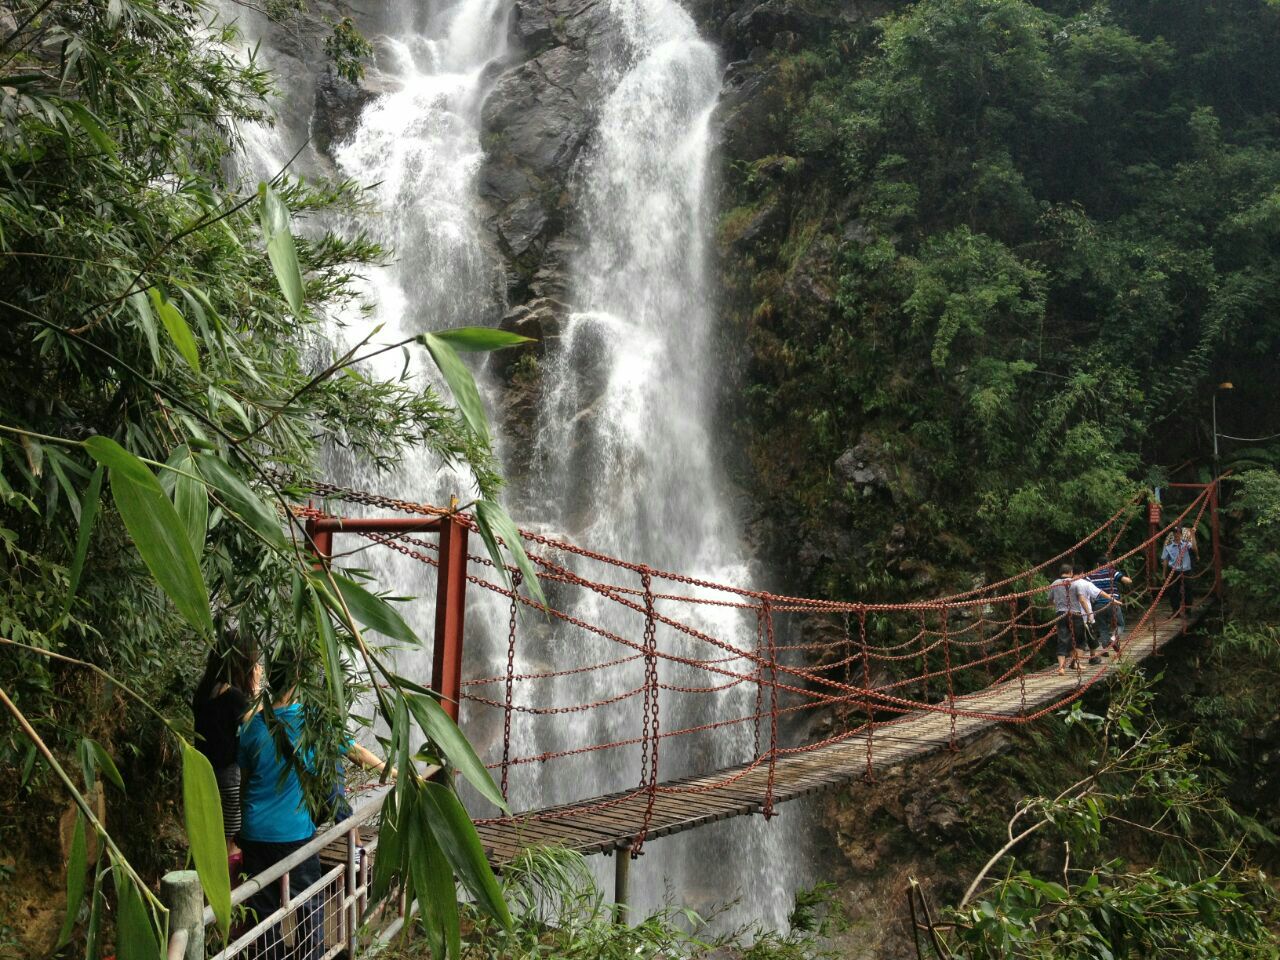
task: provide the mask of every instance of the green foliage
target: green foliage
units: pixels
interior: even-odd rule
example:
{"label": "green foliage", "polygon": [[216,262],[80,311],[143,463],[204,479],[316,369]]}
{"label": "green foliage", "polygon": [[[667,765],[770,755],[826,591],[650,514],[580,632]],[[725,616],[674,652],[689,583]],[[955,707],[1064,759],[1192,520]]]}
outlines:
{"label": "green foliage", "polygon": [[948,947],[955,958],[1050,958],[1054,960],[1150,957],[1225,960],[1274,958],[1276,954],[1265,913],[1256,906],[1267,890],[1262,876],[1247,873],[1230,880],[1217,875],[1186,883],[1152,870],[1136,870],[1120,860],[1094,868],[1082,882],[1067,887],[1022,871],[1008,876],[988,898],[957,915],[957,934]]}
{"label": "green foliage", "polygon": [[[1270,925],[1276,917],[1275,896],[1262,873],[1248,865],[1240,822],[1221,796],[1195,745],[1175,739],[1175,730],[1153,719],[1153,692],[1139,675],[1129,674],[1114,683],[1105,715],[1092,714],[1077,702],[1065,719],[1072,738],[1092,755],[1089,773],[1057,794],[1022,800],[1007,827],[1008,843],[1001,847],[974,880],[963,900],[938,925],[926,924],[928,946],[920,954],[964,959],[1106,957],[1264,958],[1276,956]],[[1051,877],[1019,863],[1032,835],[1063,848],[1061,872]],[[1126,831],[1129,846],[1152,859],[1139,867],[1116,855],[1119,831]]]}
{"label": "green foliage", "polygon": [[[797,53],[774,54],[768,75],[787,108],[771,118],[767,157],[736,159],[728,177],[732,213],[776,208],[783,235],[743,242],[727,229],[726,251],[749,351],[749,405],[739,422],[767,497],[761,512],[796,518],[804,535],[821,546],[805,558],[800,588],[846,594],[879,576],[875,564],[884,562],[905,594],[921,568],[982,566],[993,576],[1063,548],[1135,493],[1149,466],[1209,458],[1209,388],[1225,378],[1237,385],[1222,411],[1280,425],[1269,366],[1280,341],[1280,272],[1275,261],[1280,134],[1271,120],[1276,96],[1277,8],[1254,0],[1209,9],[1186,4],[1158,15],[1145,2],[1065,3],[1027,0],[919,0],[873,23],[808,36]],[[880,488],[850,479],[833,465],[858,443],[893,477]],[[897,523],[905,546],[884,559],[838,547],[838,536],[877,547]]]}
{"label": "green foliage", "polygon": [[[241,39],[200,0],[17,0],[6,7],[16,26],[0,36],[0,421],[0,683],[8,716],[30,720],[32,734],[8,724],[0,736],[0,771],[22,770],[23,798],[63,789],[82,801],[97,773],[128,790],[130,809],[172,809],[160,794],[178,778],[143,754],[167,736],[180,747],[187,831],[198,872],[225,933],[230,913],[218,797],[207,762],[190,747],[188,699],[218,625],[233,624],[267,656],[321,665],[298,684],[306,730],[295,756],[316,756],[314,770],[332,770],[347,738],[348,706],[366,690],[402,741],[400,825],[405,836],[437,861],[425,884],[406,879],[444,938],[458,924],[454,874],[500,922],[507,917],[469,819],[415,774],[409,757],[459,769],[497,795],[469,745],[435,703],[414,702],[423,750],[410,752],[407,698],[420,690],[391,671],[363,625],[395,644],[421,643],[389,602],[347,576],[312,570],[303,531],[286,509],[298,496],[282,478],[307,472],[323,451],[342,450],[374,467],[390,467],[414,446],[471,471],[475,498],[494,503],[500,485],[474,380],[455,349],[491,350],[513,340],[467,328],[443,333],[433,345],[456,403],[410,373],[386,380],[367,371],[365,359],[405,344],[368,346],[376,328],[343,354],[331,343],[335,317],[362,314],[353,278],[386,255],[363,235],[343,236],[298,224],[356,209],[363,202],[354,184],[276,176],[264,183],[243,183],[233,175],[240,126],[265,119],[271,80],[255,61],[237,57]],[[100,842],[97,864],[74,862],[70,890],[91,871],[89,956],[113,924],[120,956],[155,956],[164,913],[126,854],[81,805]],[[328,51],[351,80],[368,48],[347,20],[335,25]],[[496,508],[478,522],[492,540],[495,522],[513,560],[527,564]],[[87,775],[83,792],[67,777],[56,757],[77,751]],[[326,795],[329,777],[297,764],[310,794]],[[28,779],[36,747],[48,745],[44,774]],[[288,18],[298,5],[285,1],[267,14]],[[268,704],[263,707],[274,736],[285,736]],[[143,828],[134,848],[152,856]],[[118,770],[98,738],[123,757]],[[145,759],[148,777],[130,778]]]}
{"label": "green foliage", "polygon": [[359,81],[364,75],[365,70],[363,61],[373,53],[373,46],[359,31],[350,17],[344,17],[337,21],[325,17],[325,21],[331,29],[331,33],[324,40],[325,51],[331,60],[338,75],[353,84]]}
{"label": "green foliage", "polygon": [[[502,896],[513,912],[511,925],[497,925],[491,916],[470,907],[464,908],[463,960],[536,960],[541,957],[562,960],[675,960],[718,957],[745,960],[834,960],[823,945],[842,925],[842,914],[829,884],[798,893],[789,933],[752,928],[715,936],[706,931],[706,921],[695,912],[667,907],[628,923],[616,923],[614,906],[606,902],[582,856],[560,848],[533,848],[525,850],[502,871]],[[419,947],[400,947],[407,959],[425,956]]]}
{"label": "green foliage", "polygon": [[1280,594],[1277,590],[1280,578],[1280,473],[1270,469],[1251,469],[1230,480],[1232,491],[1231,509],[1241,518],[1235,529],[1235,541],[1230,565],[1224,570],[1224,580],[1231,593],[1234,611],[1243,618],[1267,619],[1274,623],[1280,618]]}

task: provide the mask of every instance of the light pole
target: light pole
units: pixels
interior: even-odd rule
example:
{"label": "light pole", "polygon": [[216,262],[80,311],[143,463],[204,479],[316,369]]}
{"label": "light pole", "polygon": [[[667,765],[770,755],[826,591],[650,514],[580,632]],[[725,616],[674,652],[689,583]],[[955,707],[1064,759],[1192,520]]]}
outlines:
{"label": "light pole", "polygon": [[1213,451],[1213,471],[1215,479],[1220,474],[1219,465],[1219,450],[1216,414],[1216,392],[1233,389],[1233,382],[1227,381],[1217,385],[1212,395],[1211,405],[1212,411]]}

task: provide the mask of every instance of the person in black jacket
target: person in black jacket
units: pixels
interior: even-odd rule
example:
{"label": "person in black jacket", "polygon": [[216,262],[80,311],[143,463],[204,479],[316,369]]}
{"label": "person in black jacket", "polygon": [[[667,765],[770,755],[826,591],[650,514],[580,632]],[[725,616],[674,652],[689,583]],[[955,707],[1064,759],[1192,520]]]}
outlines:
{"label": "person in black jacket", "polygon": [[204,674],[194,694],[192,704],[195,722],[196,746],[210,760],[220,792],[228,854],[237,852],[236,838],[241,826],[240,769],[237,762],[239,731],[242,724],[253,712],[261,669],[255,645],[244,638],[234,629],[225,630],[209,656]]}

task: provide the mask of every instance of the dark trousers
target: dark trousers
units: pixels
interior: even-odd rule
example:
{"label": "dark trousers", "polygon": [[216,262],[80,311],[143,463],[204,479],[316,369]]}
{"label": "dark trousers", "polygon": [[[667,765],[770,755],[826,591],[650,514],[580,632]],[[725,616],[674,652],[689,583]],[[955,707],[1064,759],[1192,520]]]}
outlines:
{"label": "dark trousers", "polygon": [[[317,894],[294,908],[294,947],[287,950],[283,940],[280,922],[273,924],[247,950],[245,956],[254,960],[318,960],[324,953],[324,916],[323,895]],[[264,871],[306,844],[309,840],[286,843],[268,843],[242,839],[238,842],[243,852],[243,871],[252,876]],[[321,878],[322,869],[318,855],[311,855],[289,872],[289,886],[291,899]],[[245,905],[254,912],[255,924],[281,907],[279,881],[274,881],[246,901]]]}
{"label": "dark trousers", "polygon": [[1057,653],[1059,657],[1071,656],[1074,650],[1083,650],[1087,647],[1092,657],[1098,654],[1099,643],[1096,637],[1090,634],[1085,625],[1083,616],[1075,613],[1059,617],[1057,628]]}
{"label": "dark trousers", "polygon": [[1189,576],[1190,571],[1185,572],[1175,572],[1167,590],[1168,597],[1173,610],[1177,612],[1183,607],[1189,607],[1192,602],[1192,591]]}
{"label": "dark trousers", "polygon": [[1119,614],[1120,608],[1118,604],[1111,602],[1095,608],[1095,628],[1099,639],[1103,647],[1110,645],[1112,633],[1119,627],[1123,627],[1123,620]]}

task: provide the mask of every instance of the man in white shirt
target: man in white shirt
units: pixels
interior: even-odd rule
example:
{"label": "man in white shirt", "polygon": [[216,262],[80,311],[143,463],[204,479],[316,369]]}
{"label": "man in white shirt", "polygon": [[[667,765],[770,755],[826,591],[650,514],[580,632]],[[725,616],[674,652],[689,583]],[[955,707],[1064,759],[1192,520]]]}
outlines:
{"label": "man in white shirt", "polygon": [[1098,596],[1114,602],[1116,598],[1102,590],[1083,576],[1075,578],[1073,564],[1065,563],[1061,566],[1059,578],[1050,585],[1049,594],[1057,614],[1057,641],[1058,675],[1064,675],[1068,656],[1078,668],[1079,647],[1087,646],[1090,654],[1089,661],[1091,665],[1100,664],[1102,654],[1098,639],[1089,632],[1086,625],[1094,622],[1092,603]]}

